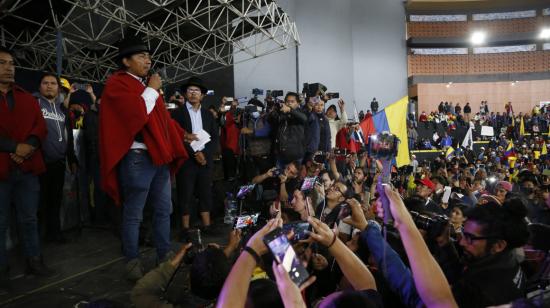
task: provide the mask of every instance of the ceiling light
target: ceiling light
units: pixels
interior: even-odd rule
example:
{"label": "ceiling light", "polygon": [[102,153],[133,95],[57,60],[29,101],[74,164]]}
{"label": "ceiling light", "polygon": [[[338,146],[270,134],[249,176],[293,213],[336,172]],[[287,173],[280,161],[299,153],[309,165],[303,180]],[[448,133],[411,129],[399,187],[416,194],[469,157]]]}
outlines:
{"label": "ceiling light", "polygon": [[546,40],[550,39],[550,28],[543,28],[540,33],[539,36],[540,39]]}
{"label": "ceiling light", "polygon": [[477,31],[473,33],[472,34],[470,40],[473,45],[480,45],[484,43],[486,39],[486,33],[482,31]]}

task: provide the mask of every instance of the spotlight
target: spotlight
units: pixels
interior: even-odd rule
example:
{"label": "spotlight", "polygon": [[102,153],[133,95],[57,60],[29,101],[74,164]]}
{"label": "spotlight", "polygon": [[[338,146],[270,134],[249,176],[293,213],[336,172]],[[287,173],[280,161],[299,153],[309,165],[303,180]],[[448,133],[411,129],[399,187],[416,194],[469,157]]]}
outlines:
{"label": "spotlight", "polygon": [[484,43],[486,39],[486,33],[482,31],[477,31],[472,33],[470,40],[473,45],[480,45]]}
{"label": "spotlight", "polygon": [[539,36],[540,39],[546,40],[550,39],[550,28],[543,28],[540,33]]}

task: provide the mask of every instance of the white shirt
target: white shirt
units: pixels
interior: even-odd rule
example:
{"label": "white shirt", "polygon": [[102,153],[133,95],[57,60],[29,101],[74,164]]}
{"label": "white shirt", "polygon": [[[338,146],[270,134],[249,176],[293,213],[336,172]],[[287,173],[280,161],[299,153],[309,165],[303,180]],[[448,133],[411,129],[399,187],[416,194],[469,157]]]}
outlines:
{"label": "white shirt", "polygon": [[[155,106],[156,101],[159,97],[159,93],[154,89],[150,87],[146,87],[144,91],[141,96],[144,100],[146,107],[146,111],[148,115],[150,114]],[[147,146],[143,143],[134,141],[131,147],[131,149],[143,149],[147,150]],[[135,75],[129,72],[125,72],[136,79],[145,85],[143,79],[138,76]]]}
{"label": "white shirt", "polygon": [[[192,133],[195,134],[202,130],[203,128],[201,111],[201,107],[199,107],[196,111],[193,107],[189,102],[186,102],[186,106],[190,116],[192,127]],[[198,151],[202,151],[204,148],[204,146],[200,148],[199,147]]]}

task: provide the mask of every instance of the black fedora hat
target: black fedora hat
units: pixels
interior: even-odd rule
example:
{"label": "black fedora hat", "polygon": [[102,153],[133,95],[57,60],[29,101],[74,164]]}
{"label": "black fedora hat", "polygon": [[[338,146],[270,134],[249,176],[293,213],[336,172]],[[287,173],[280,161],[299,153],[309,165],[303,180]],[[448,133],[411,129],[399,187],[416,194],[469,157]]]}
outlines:
{"label": "black fedora hat", "polygon": [[183,84],[181,88],[183,92],[186,92],[188,87],[191,86],[195,86],[200,88],[202,93],[205,94],[208,90],[206,86],[204,84],[202,79],[196,76],[193,76],[189,78],[185,84]]}
{"label": "black fedora hat", "polygon": [[146,44],[145,44],[141,38],[134,36],[128,36],[117,42],[118,52],[118,58],[120,59],[127,56],[138,53],[143,52],[150,52],[150,50]]}

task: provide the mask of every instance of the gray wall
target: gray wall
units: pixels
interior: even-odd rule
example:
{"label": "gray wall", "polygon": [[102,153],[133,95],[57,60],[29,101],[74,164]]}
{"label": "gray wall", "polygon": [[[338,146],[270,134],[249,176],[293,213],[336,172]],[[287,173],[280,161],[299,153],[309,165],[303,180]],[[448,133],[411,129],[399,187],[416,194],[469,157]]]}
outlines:
{"label": "gray wall", "polygon": [[370,102],[375,96],[381,107],[393,103],[407,94],[407,68],[406,45],[406,19],[403,0],[354,0],[354,5],[352,13],[353,26],[352,30],[354,63],[353,79],[354,83],[354,96],[358,105],[364,106],[368,105],[367,109],[370,109]]}
{"label": "gray wall", "polygon": [[[298,52],[299,78],[298,82],[300,91],[303,82],[320,82],[326,85],[330,91],[337,91],[346,102],[349,115],[353,117],[353,102],[356,102],[358,110],[370,108],[369,104],[372,97],[376,96],[382,107],[396,100],[407,94],[407,74],[405,32],[405,11],[401,0],[286,0],[277,2],[290,16],[296,22],[302,43]],[[277,53],[234,65],[235,93],[238,97],[249,96],[252,88],[296,90],[296,49],[289,49]]]}

